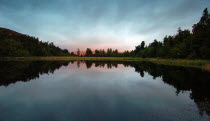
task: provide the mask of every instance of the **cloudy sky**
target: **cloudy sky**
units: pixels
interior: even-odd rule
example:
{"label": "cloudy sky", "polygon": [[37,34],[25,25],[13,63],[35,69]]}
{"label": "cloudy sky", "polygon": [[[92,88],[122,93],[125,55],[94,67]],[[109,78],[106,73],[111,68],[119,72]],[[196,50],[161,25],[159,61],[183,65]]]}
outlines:
{"label": "cloudy sky", "polygon": [[131,50],[142,41],[145,41],[147,44],[151,42],[155,39],[162,41],[162,38],[166,35],[174,35],[177,31],[178,27],[185,29],[191,29],[193,24],[198,22],[205,7],[210,8],[210,0],[0,0],[0,27],[8,28],[22,33],[37,37],[41,40],[45,41],[54,42],[54,44],[62,48],[66,48],[73,52],[78,48],[83,51],[88,47],[94,49],[104,48],[105,49],[109,47],[119,49],[120,51],[127,50]]}

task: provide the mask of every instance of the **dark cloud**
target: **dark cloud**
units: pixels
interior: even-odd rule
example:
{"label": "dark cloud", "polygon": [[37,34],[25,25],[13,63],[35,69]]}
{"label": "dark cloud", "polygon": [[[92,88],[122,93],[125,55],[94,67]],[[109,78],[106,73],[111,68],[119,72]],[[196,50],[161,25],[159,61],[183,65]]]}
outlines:
{"label": "dark cloud", "polygon": [[85,46],[98,47],[106,47],[105,45],[115,48],[120,47],[119,45],[125,49],[133,49],[135,45],[140,43],[140,41],[145,41],[148,43],[155,39],[161,40],[166,34],[174,34],[179,26],[190,29],[192,25],[198,21],[204,8],[206,7],[210,7],[208,0],[178,0],[174,1],[170,0],[0,0],[0,22],[2,27],[13,29],[17,31],[39,37],[45,41],[51,41],[60,46],[70,48],[71,50],[77,48],[76,46],[84,48]]}

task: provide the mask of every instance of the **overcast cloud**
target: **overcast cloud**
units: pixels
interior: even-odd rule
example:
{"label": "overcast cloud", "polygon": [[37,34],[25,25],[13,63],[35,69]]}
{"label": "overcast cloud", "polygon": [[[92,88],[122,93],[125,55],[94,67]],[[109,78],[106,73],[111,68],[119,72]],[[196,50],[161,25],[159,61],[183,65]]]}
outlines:
{"label": "overcast cloud", "polygon": [[131,50],[142,41],[145,41],[147,44],[151,42],[155,39],[161,40],[166,35],[172,35],[176,33],[178,27],[182,27],[184,29],[191,29],[193,24],[197,23],[202,15],[202,11],[206,8],[210,8],[210,4],[209,0],[0,0],[0,27],[8,28],[29,35],[38,37],[44,41],[54,42],[58,46],[69,49],[70,51],[74,51],[78,48],[84,50],[88,47],[94,49],[101,48],[105,49],[109,47],[114,48],[118,48],[120,51],[125,50]]}

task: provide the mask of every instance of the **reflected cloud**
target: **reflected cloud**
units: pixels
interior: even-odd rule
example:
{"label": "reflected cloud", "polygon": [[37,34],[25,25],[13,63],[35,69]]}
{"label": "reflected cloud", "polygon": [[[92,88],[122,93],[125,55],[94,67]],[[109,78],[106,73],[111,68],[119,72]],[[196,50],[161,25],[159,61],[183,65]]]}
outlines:
{"label": "reflected cloud", "polygon": [[150,75],[153,79],[160,78],[165,84],[170,85],[176,89],[175,94],[178,95],[182,92],[190,91],[190,97],[196,104],[199,110],[199,114],[202,115],[206,114],[210,116],[210,109],[209,105],[210,99],[210,81],[209,83],[210,77],[210,72],[194,68],[189,68],[174,66],[169,66],[156,64],[148,62],[120,62],[114,61],[116,62],[104,61],[71,61],[69,62],[1,62],[0,65],[1,68],[0,73],[0,86],[7,86],[12,83],[16,83],[18,81],[22,81],[24,82],[39,78],[42,74],[53,74],[55,70],[56,70],[63,66],[74,65],[79,69],[82,68],[84,69],[86,67],[89,71],[93,68],[97,68],[102,70],[106,69],[110,70],[114,68],[121,68],[123,67],[118,65],[122,65],[125,67],[130,67],[135,69],[135,72],[139,73],[139,78],[145,78],[145,73]]}

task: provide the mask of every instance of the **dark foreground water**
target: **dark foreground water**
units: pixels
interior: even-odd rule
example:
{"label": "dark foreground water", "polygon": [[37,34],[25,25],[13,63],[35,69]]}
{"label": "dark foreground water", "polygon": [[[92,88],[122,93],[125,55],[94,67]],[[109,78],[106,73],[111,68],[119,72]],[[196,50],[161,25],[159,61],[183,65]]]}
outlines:
{"label": "dark foreground water", "polygon": [[199,69],[178,67],[158,65],[153,63],[141,62],[136,63],[128,62],[89,62],[91,61],[79,62],[0,62],[0,121],[197,121],[201,120],[206,121],[210,121],[210,73]]}

